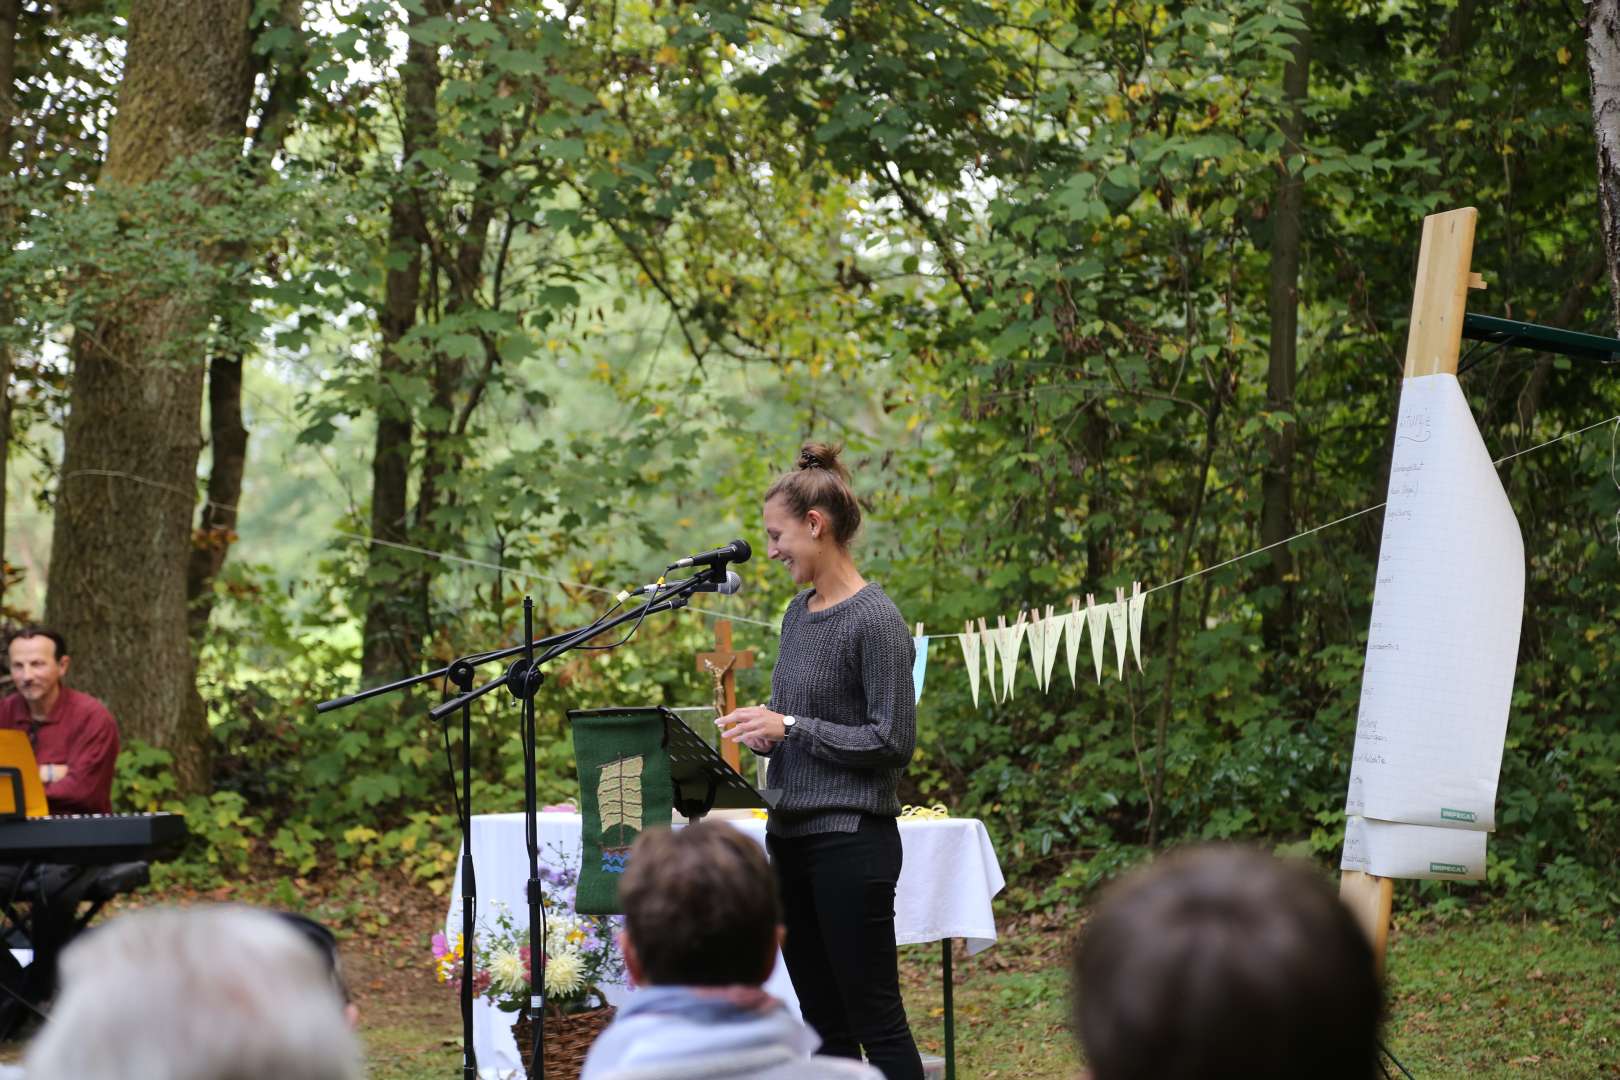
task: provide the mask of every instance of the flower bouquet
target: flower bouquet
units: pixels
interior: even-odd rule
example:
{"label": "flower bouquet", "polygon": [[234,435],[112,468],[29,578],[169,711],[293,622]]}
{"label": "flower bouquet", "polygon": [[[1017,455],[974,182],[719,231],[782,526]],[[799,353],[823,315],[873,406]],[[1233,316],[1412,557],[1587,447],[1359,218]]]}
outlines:
{"label": "flower bouquet", "polygon": [[[610,916],[581,916],[572,908],[578,869],[554,857],[560,869],[542,868],[545,945],[539,964],[546,1018],[544,1045],[547,1075],[558,1080],[574,1080],[596,1035],[611,1020],[614,1009],[606,1004],[605,987],[624,982],[623,961],[617,946],[618,919]],[[519,1015],[512,1028],[527,1072],[531,1072],[533,1014],[530,1010],[530,946],[527,926],[520,926],[506,904],[492,904],[492,918],[480,921],[474,957],[473,993],[503,1011]],[[437,979],[459,991],[466,946],[459,934],[452,940],[441,933],[433,935],[432,948]]]}

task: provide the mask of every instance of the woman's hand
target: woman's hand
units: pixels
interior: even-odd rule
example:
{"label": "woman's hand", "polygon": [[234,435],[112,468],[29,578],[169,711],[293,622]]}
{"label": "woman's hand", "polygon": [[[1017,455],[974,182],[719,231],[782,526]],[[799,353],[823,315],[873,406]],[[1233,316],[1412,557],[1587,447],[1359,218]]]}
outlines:
{"label": "woman's hand", "polygon": [[743,707],[715,721],[727,740],[740,742],[756,752],[765,752],[785,737],[784,714],[774,712],[761,706]]}

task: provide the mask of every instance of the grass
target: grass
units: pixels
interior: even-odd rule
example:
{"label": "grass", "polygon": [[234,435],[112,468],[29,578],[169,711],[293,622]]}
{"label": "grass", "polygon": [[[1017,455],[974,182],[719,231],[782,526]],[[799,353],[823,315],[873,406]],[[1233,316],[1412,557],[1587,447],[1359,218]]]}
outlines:
{"label": "grass", "polygon": [[[1467,914],[1443,923],[1398,917],[1390,939],[1386,1044],[1420,1080],[1545,1077],[1620,1080],[1620,935],[1613,927],[1498,919],[1486,914]],[[398,882],[351,899],[324,897],[308,909],[340,931],[345,968],[360,1009],[370,1080],[449,1080],[460,1077],[459,1019],[453,998],[431,975],[426,939],[442,923],[445,900],[420,886]],[[1081,1066],[1066,1024],[1067,993],[1066,958],[1072,917],[1002,917],[999,944],[969,959],[958,942],[954,955],[957,1074],[962,1079],[1070,1080]],[[914,1033],[923,1052],[942,1055],[944,1026],[938,943],[901,949],[903,990]],[[236,901],[267,903],[250,881],[199,894],[145,897],[146,902]],[[17,1060],[23,1047],[15,1043],[0,1046],[0,1062]]]}
{"label": "grass", "polygon": [[381,1027],[366,1025],[363,1033],[367,1052],[367,1080],[450,1080],[461,1076],[461,1060],[459,1030],[449,1031],[457,1028],[458,1019],[452,1008],[446,1017],[445,1031],[426,1031],[419,1027],[390,1025]]}
{"label": "grass", "polygon": [[1476,922],[1461,926],[1413,930],[1392,941],[1389,963],[1391,1024],[1387,1039],[1390,1049],[1418,1076],[1620,1078],[1620,942],[1614,931],[1536,923]]}
{"label": "grass", "polygon": [[[1485,1079],[1495,1077],[1620,1078],[1620,941],[1613,930],[1519,922],[1509,924],[1481,919],[1395,931],[1388,956],[1389,1017],[1383,1042],[1416,1077]],[[963,1078],[1019,1077],[1040,1080],[1074,1077],[1081,1066],[1065,1025],[1067,982],[1060,963],[1031,970],[979,971],[976,959],[958,960],[956,994],[958,1075]],[[907,999],[914,1030],[925,1052],[942,1053],[941,984],[935,958],[926,966],[910,960]]]}
{"label": "grass", "polygon": [[[1613,930],[1527,922],[1501,923],[1481,917],[1439,926],[1396,927],[1388,957],[1390,1001],[1385,1043],[1417,1078],[1620,1078],[1620,941]],[[1076,1077],[1081,1065],[1065,1025],[1067,985],[1062,963],[1064,927],[1020,924],[999,946],[970,959],[956,953],[955,984],[958,1076],[965,1080],[1014,1077],[1041,1080]],[[374,1080],[422,1080],[453,1077],[459,1066],[454,1009],[447,1000],[425,1025],[390,1024],[366,1030]],[[938,945],[902,949],[905,994],[914,1032],[924,1053],[943,1054],[943,1017]]]}

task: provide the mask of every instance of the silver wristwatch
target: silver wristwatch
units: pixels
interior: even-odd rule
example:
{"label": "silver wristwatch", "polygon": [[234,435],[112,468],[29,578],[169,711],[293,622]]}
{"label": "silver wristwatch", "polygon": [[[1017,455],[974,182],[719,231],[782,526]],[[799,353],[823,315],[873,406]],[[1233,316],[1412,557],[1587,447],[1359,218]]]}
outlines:
{"label": "silver wristwatch", "polygon": [[786,715],[783,717],[784,735],[784,739],[790,734],[798,719],[791,715]]}

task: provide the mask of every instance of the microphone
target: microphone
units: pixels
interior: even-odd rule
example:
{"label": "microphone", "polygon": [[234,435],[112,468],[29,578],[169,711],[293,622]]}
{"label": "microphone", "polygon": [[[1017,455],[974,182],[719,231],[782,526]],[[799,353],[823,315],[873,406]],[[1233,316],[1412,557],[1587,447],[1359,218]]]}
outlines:
{"label": "microphone", "polygon": [[[734,571],[728,570],[724,581],[704,581],[693,588],[692,592],[713,592],[725,595],[733,595],[741,591],[743,582],[739,575]],[[628,590],[621,594],[624,598],[646,594],[656,594],[660,588],[668,588],[677,583],[665,583],[662,587],[655,583]]]}
{"label": "microphone", "polygon": [[751,548],[745,540],[737,539],[727,545],[678,560],[670,565],[668,569],[675,569],[693,566],[713,566],[731,562],[739,563],[748,561],[751,556]]}

